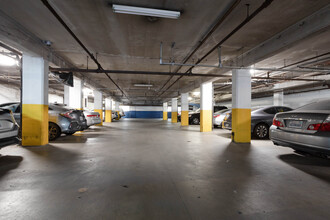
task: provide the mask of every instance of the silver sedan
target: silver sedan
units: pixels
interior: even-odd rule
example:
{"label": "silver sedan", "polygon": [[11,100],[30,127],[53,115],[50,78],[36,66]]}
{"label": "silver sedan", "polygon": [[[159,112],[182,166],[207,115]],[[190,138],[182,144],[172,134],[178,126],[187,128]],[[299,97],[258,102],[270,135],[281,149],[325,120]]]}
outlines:
{"label": "silver sedan", "polygon": [[294,150],[314,153],[318,153],[330,155],[330,100],[321,101],[312,103],[287,113],[280,113],[276,114],[273,120],[273,124],[270,129],[270,138],[274,144],[293,148]]}
{"label": "silver sedan", "polygon": [[[11,111],[7,109],[1,109],[0,107],[0,142],[3,142],[10,139],[16,138],[16,137],[18,133],[19,127],[15,120]],[[1,149],[1,145],[0,147]]]}

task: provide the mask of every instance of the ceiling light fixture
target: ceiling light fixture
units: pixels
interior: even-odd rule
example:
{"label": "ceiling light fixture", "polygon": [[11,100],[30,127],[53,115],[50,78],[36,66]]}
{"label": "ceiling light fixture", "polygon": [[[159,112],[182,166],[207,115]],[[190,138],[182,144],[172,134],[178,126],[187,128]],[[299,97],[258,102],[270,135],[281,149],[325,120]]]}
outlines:
{"label": "ceiling light fixture", "polygon": [[179,18],[181,13],[178,11],[174,11],[157,9],[147,8],[130,6],[113,4],[112,8],[115,13],[131,14],[136,15],[148,16],[155,17],[169,18],[173,19],[177,19]]}
{"label": "ceiling light fixture", "polygon": [[134,84],[135,87],[151,87],[154,85],[150,84]]}
{"label": "ceiling light fixture", "polygon": [[0,65],[3,66],[11,66],[18,65],[18,61],[16,59],[6,55],[0,54]]}

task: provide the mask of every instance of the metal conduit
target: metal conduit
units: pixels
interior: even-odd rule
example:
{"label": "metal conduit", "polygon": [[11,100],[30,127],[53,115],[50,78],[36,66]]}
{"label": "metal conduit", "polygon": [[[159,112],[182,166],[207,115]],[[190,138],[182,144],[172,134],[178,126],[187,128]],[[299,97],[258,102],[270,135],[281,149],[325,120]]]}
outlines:
{"label": "metal conduit", "polygon": [[[256,16],[263,10],[269,6],[273,1],[274,0],[265,0],[263,4],[257,9],[240,24],[231,32],[217,44],[210,50],[201,58],[194,64],[198,64],[203,60],[215,50],[220,46],[233,35],[244,26],[251,20]],[[159,95],[160,96],[162,95],[176,83],[184,76],[181,76],[173,82],[170,86]],[[191,70],[195,67],[191,67],[185,72],[187,73],[191,72]]]}
{"label": "metal conduit", "polygon": [[[94,61],[98,68],[99,69],[103,70],[103,68],[96,58],[94,56],[86,47],[80,40],[72,31],[54,9],[49,3],[47,0],[41,0],[42,2],[49,10],[62,25],[70,34],[76,41],[85,51],[91,58]],[[128,98],[126,94],[124,92],[112,78],[106,73],[105,74],[109,79],[122,93],[126,98]]]}
{"label": "metal conduit", "polygon": [[[240,0],[236,0],[225,13],[224,15],[220,17],[220,18],[216,23],[202,38],[197,44],[193,50],[192,52],[191,52],[186,56],[182,62],[182,63],[186,63],[197,51],[206,41],[215,31],[225,20],[239,4],[242,1]],[[173,77],[172,75],[164,84],[161,88],[160,91],[162,90]],[[181,68],[181,66],[180,66],[173,72],[177,73]]]}

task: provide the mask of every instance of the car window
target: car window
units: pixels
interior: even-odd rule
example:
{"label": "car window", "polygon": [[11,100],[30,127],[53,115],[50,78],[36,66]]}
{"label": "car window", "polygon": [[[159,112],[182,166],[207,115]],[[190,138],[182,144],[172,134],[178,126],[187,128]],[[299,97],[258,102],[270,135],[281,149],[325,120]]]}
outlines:
{"label": "car window", "polygon": [[326,100],[326,101],[315,102],[310,104],[308,104],[297,109],[298,110],[330,110],[330,100]]}
{"label": "car window", "polygon": [[263,111],[268,114],[276,114],[277,113],[276,108],[272,107],[270,108],[264,109]]}
{"label": "car window", "polygon": [[21,111],[21,107],[22,106],[18,105],[14,113],[20,113]]}
{"label": "car window", "polygon": [[277,108],[277,112],[285,112],[290,111],[293,109],[286,107],[277,107],[276,110]]}
{"label": "car window", "polygon": [[18,105],[19,104],[8,104],[10,105],[5,105],[0,108],[11,110],[13,112],[15,112]]}

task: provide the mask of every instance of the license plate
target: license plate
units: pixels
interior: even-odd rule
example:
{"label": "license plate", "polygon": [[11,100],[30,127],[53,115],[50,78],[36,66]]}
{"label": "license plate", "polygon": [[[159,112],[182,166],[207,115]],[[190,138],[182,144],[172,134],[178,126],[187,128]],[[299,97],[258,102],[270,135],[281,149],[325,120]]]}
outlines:
{"label": "license plate", "polygon": [[289,121],[288,126],[288,127],[293,128],[302,128],[303,121],[299,121],[293,120],[294,121]]}

